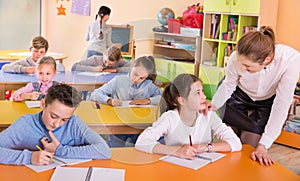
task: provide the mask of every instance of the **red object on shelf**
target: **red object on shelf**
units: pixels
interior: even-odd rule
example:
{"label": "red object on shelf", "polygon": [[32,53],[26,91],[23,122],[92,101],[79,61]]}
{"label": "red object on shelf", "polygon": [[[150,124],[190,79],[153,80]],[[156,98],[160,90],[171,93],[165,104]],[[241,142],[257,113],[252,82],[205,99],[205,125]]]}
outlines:
{"label": "red object on shelf", "polygon": [[179,34],[180,32],[180,27],[184,26],[183,25],[183,20],[173,19],[174,18],[169,18],[168,21],[168,32],[170,33],[174,33]]}
{"label": "red object on shelf", "polygon": [[10,100],[10,98],[12,94],[12,90],[8,90],[5,92],[5,96],[6,100]]}
{"label": "red object on shelf", "polygon": [[184,14],[183,17],[183,25],[187,27],[196,28],[202,29],[203,27],[203,14]]}

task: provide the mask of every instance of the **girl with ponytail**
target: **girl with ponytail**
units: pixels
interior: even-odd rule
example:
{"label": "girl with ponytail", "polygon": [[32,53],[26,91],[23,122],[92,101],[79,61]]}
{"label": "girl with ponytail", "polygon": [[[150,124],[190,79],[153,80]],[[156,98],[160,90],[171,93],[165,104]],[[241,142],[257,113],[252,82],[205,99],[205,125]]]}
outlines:
{"label": "girl with ponytail", "polygon": [[87,53],[87,58],[88,58],[94,55],[103,55],[107,48],[111,47],[113,44],[111,40],[111,33],[112,31],[110,26],[106,24],[109,18],[111,11],[110,7],[105,6],[101,6],[99,9],[94,22],[93,22],[89,25],[88,30],[86,36],[86,40],[90,42],[89,43]]}

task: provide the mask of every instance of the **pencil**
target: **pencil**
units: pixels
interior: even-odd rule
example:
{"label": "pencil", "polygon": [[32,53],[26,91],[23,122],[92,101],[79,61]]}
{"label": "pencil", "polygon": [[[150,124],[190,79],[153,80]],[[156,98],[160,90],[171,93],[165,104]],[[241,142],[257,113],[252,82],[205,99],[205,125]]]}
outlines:
{"label": "pencil", "polygon": [[[41,151],[42,151],[41,147],[38,145],[36,145],[36,148]],[[50,157],[49,157],[52,162],[54,162],[54,160]]]}
{"label": "pencil", "polygon": [[189,137],[190,146],[192,146],[192,139],[190,134]]}

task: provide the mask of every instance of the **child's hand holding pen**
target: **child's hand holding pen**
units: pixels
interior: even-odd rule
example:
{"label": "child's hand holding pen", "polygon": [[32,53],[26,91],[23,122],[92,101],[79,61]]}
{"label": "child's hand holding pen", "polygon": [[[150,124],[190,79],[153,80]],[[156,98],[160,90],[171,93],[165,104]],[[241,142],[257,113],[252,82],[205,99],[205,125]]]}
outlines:
{"label": "child's hand holding pen", "polygon": [[122,101],[121,101],[118,99],[114,99],[110,98],[107,102],[109,105],[114,106],[121,106],[122,105]]}
{"label": "child's hand holding pen", "polygon": [[41,149],[37,144],[36,146],[38,150],[39,151],[33,151],[32,153],[31,160],[31,164],[36,165],[46,165],[52,162],[53,162],[52,158],[54,154]]}

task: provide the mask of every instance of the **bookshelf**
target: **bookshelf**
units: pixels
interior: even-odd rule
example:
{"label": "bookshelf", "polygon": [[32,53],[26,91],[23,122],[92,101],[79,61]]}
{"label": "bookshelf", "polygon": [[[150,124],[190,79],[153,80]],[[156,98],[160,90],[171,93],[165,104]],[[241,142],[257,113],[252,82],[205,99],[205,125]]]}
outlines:
{"label": "bookshelf", "polygon": [[[204,27],[203,32],[201,66],[211,67],[215,67],[223,69],[226,67],[226,63],[232,51],[234,51],[238,40],[242,37],[243,34],[251,30],[256,29],[263,25],[272,26],[276,31],[276,21],[278,4],[278,0],[255,0],[251,1],[245,0],[204,0]],[[263,9],[268,9],[268,13],[264,13]]]}
{"label": "bookshelf", "polygon": [[193,36],[177,34],[169,33],[158,32],[154,32],[154,39],[153,46],[154,44],[153,52],[155,59],[156,66],[158,74],[158,79],[163,82],[169,82],[173,80],[178,74],[185,73],[190,73],[198,76],[199,71],[201,44],[202,39],[201,36]]}

